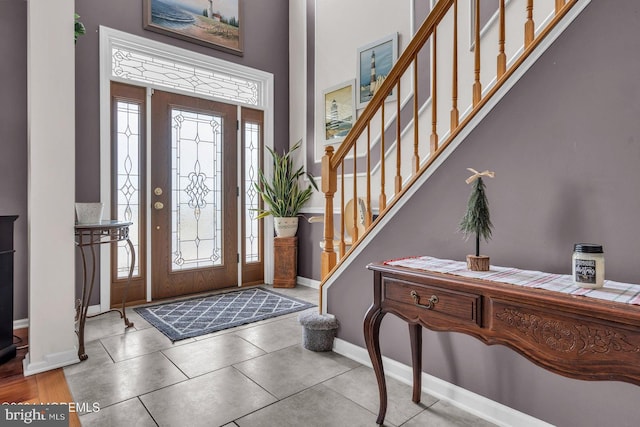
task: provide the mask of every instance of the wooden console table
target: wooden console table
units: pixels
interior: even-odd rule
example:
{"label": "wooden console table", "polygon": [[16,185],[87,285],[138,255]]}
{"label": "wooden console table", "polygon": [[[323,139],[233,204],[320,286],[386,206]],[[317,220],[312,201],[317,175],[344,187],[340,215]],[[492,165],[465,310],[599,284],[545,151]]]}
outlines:
{"label": "wooden console table", "polygon": [[[86,318],[92,317],[115,311],[119,313],[124,322],[126,329],[135,325],[127,318],[125,310],[127,292],[133,274],[135,263],[135,253],[133,245],[129,238],[129,227],[132,223],[113,220],[107,220],[94,224],[76,224],[75,229],[76,245],[80,248],[83,270],[83,284],[81,297],[76,304],[76,311],[77,331],[79,342],[78,355],[81,361],[86,360],[88,357],[85,351],[84,333]],[[126,241],[130,250],[131,260],[126,288],[123,293],[122,308],[109,310],[92,316],[87,316],[88,308],[95,281],[96,259],[95,246],[102,244],[114,243],[119,241]],[[91,256],[91,274],[88,275],[85,250],[88,246]]]}
{"label": "wooden console table", "polygon": [[382,320],[386,313],[393,313],[409,324],[413,372],[413,401],[419,403],[421,394],[422,326],[435,331],[453,331],[468,334],[489,345],[500,344],[508,346],[543,368],[568,377],[585,380],[618,380],[640,385],[640,306],[501,283],[373,262],[367,267],[374,272],[374,302],[366,314],[364,322],[365,340],[377,379],[380,397],[380,406],[377,421],[381,425],[385,418],[387,403],[386,385],[379,342],[379,331]]}

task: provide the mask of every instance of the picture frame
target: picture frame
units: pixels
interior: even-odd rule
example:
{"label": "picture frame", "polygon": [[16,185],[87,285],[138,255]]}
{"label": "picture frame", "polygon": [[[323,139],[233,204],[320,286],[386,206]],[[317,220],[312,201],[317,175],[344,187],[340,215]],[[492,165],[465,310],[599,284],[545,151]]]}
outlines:
{"label": "picture frame", "polygon": [[243,43],[242,0],[143,0],[143,23],[144,29],[241,56],[243,55]]}
{"label": "picture frame", "polygon": [[351,129],[356,119],[355,88],[355,79],[351,79],[331,87],[323,91],[323,100],[324,128],[323,133],[325,144],[339,143],[343,140]]}
{"label": "picture frame", "polygon": [[[398,34],[394,33],[357,49],[357,109],[364,108],[375,93],[375,91],[382,83],[397,60],[398,56]],[[396,96],[395,89],[389,96],[387,101],[393,101]]]}

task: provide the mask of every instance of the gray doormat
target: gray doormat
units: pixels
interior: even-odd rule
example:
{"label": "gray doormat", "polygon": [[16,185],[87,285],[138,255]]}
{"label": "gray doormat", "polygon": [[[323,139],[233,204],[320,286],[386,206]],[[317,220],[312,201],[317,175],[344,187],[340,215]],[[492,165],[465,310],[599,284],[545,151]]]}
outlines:
{"label": "gray doormat", "polygon": [[303,310],[315,306],[313,304],[280,294],[267,289],[259,288],[254,288],[202,297],[198,297],[149,306],[135,308],[134,310],[171,340],[176,341],[274,317]]}

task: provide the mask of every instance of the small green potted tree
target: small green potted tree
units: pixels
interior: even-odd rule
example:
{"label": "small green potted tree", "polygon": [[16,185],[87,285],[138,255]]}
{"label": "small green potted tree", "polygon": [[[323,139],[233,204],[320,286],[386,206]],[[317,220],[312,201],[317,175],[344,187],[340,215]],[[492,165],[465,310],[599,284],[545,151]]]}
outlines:
{"label": "small green potted tree", "polygon": [[467,210],[460,223],[459,227],[459,231],[463,232],[466,239],[471,234],[475,234],[475,255],[467,255],[467,269],[474,271],[488,271],[490,266],[490,260],[488,256],[480,255],[480,237],[487,241],[491,238],[493,224],[491,223],[487,197],[485,191],[485,185],[483,181],[483,176],[493,178],[495,173],[487,170],[483,172],[479,172],[471,168],[467,169],[475,174],[465,180],[467,184],[473,184],[471,193],[468,201]]}
{"label": "small green potted tree", "polygon": [[[267,179],[262,170],[259,170],[259,182],[255,183],[255,188],[265,204],[265,208],[260,210],[258,218],[263,218],[270,215],[274,216],[274,225],[277,237],[292,237],[297,233],[299,211],[310,198],[314,190],[319,190],[312,174],[305,173],[303,167],[295,168],[293,162],[292,153],[302,145],[300,140],[285,153],[281,155],[267,146],[267,149],[271,155],[273,163],[273,176],[271,180]],[[299,180],[306,175],[310,182],[306,188],[302,189]]]}

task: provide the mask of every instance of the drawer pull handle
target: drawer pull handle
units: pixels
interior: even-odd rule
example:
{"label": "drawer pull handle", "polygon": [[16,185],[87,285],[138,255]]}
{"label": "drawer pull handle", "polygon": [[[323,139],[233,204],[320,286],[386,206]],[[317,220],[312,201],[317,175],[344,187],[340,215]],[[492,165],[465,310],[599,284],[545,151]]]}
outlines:
{"label": "drawer pull handle", "polygon": [[415,290],[412,290],[410,294],[414,301],[414,304],[419,307],[426,309],[433,309],[436,303],[438,303],[439,299],[436,295],[432,295],[429,299],[427,305],[421,304],[420,305],[419,299],[420,301],[420,297]]}

